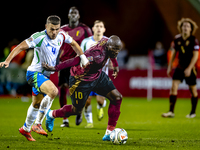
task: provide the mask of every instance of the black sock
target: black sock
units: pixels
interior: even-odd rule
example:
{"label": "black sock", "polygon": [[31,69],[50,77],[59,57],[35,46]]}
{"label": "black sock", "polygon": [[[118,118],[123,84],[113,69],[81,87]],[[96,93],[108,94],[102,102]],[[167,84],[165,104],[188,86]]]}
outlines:
{"label": "black sock", "polygon": [[174,112],[174,109],[177,98],[177,95],[170,95],[169,99],[170,103],[170,110],[168,111]]}
{"label": "black sock", "polygon": [[191,99],[192,109],[190,114],[195,114],[197,104],[198,100],[198,97],[191,97]]}

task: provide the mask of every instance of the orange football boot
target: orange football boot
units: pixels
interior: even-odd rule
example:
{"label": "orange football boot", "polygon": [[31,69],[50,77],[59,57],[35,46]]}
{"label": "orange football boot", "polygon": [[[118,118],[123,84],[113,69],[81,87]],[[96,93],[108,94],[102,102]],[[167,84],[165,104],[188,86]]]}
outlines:
{"label": "orange football boot", "polygon": [[19,132],[24,136],[26,137],[28,141],[37,141],[32,137],[31,133],[24,130],[22,126],[20,129],[19,127]]}
{"label": "orange football boot", "polygon": [[44,130],[41,125],[42,124],[33,124],[32,127],[32,131],[33,131],[39,134],[46,136],[48,135]]}

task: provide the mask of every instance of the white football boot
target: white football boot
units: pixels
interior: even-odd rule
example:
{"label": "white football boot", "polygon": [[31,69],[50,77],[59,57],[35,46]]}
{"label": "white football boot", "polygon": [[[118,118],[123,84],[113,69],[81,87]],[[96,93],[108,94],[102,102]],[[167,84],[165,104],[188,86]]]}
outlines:
{"label": "white football boot", "polygon": [[186,118],[192,118],[196,117],[196,114],[190,114],[186,115]]}
{"label": "white football boot", "polygon": [[170,112],[164,113],[163,112],[162,117],[167,118],[174,118],[175,114],[173,112],[169,111]]}

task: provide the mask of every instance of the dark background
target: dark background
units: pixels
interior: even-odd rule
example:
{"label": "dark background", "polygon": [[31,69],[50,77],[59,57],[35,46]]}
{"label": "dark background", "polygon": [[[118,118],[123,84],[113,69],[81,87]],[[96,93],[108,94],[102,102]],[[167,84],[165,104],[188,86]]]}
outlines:
{"label": "dark background", "polygon": [[[1,42],[0,46],[2,55],[3,49],[7,46],[9,41],[15,38],[19,39],[21,41],[27,38],[34,33],[45,29],[46,18],[50,15],[58,15],[61,19],[63,25],[68,23],[68,11],[71,6],[76,6],[79,10],[81,16],[80,21],[91,27],[93,26],[93,22],[98,19],[103,20],[106,24],[106,36],[110,36],[114,34],[119,36],[125,43],[130,55],[145,55],[148,53],[148,49],[152,49],[157,41],[163,42],[165,49],[169,48],[170,43],[178,32],[176,28],[177,24],[177,21],[184,17],[190,17],[199,24],[200,22],[199,14],[197,11],[187,0],[114,0],[72,0],[74,1],[65,0],[31,1],[8,1],[2,1],[1,8]],[[199,30],[197,36],[198,38],[200,35]]]}

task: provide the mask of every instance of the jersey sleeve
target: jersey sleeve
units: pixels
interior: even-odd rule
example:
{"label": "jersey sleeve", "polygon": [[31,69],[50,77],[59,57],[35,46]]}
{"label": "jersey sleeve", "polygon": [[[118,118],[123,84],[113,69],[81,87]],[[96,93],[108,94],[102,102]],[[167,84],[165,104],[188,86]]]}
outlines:
{"label": "jersey sleeve", "polygon": [[25,40],[26,42],[29,47],[29,48],[33,48],[38,47],[36,46],[40,43],[42,35],[41,37],[40,35],[42,34],[39,32],[35,32],[37,33],[32,34],[29,38]]}
{"label": "jersey sleeve", "polygon": [[89,37],[93,35],[91,29],[89,27],[85,27],[86,37],[85,38]]}
{"label": "jersey sleeve", "polygon": [[194,51],[198,51],[199,49],[199,43],[198,39],[195,38]]}
{"label": "jersey sleeve", "polygon": [[85,39],[81,42],[81,46],[80,46],[83,52],[87,51],[86,50],[86,42],[87,44],[86,39]]}
{"label": "jersey sleeve", "polygon": [[73,40],[71,36],[66,33],[62,31],[60,33],[62,34],[64,39],[63,38],[64,43],[69,43],[67,44],[72,43]]}

